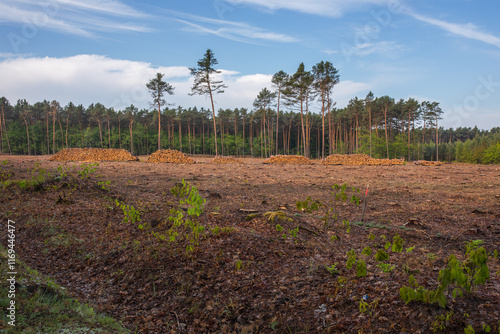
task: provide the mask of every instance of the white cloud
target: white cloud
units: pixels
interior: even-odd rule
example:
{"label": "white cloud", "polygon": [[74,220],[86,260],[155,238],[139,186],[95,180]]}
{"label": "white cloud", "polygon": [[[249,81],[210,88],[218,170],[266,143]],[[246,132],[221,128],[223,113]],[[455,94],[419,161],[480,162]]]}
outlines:
{"label": "white cloud", "polygon": [[91,38],[96,37],[95,31],[125,31],[148,32],[153,30],[142,25],[131,22],[124,23],[121,19],[125,18],[138,20],[139,19],[144,19],[148,16],[118,1],[110,0],[91,0],[87,1],[77,0],[51,0],[44,2],[29,0],[5,0],[0,5],[0,22],[14,23],[21,25],[21,34],[27,34],[35,33],[39,29],[46,29],[69,34]]}
{"label": "white cloud", "polygon": [[0,90],[9,100],[14,101],[20,98],[27,98],[31,103],[45,99],[51,100],[55,99],[66,105],[70,100],[76,104],[88,105],[95,102],[100,102],[110,107],[122,108],[133,103],[141,107],[147,107],[149,96],[144,84],[158,72],[166,73],[166,79],[184,78],[189,75],[189,70],[183,67],[153,68],[149,63],[107,58],[103,56],[91,55],[79,55],[65,58],[28,58],[6,59],[0,63],[0,71],[4,79],[0,84]]}
{"label": "white cloud", "polygon": [[349,100],[361,94],[363,96],[365,96],[367,92],[373,88],[367,83],[357,82],[347,80],[345,81],[340,81],[334,88],[332,97],[334,102],[336,102],[336,108],[342,108],[348,105]]}
{"label": "white cloud", "polygon": [[473,116],[469,114],[464,114],[460,112],[454,111],[454,107],[449,107],[441,106],[444,112],[443,119],[439,121],[439,127],[449,128],[468,127],[472,127],[476,126],[480,129],[491,129],[494,127],[498,127],[500,123],[499,122],[500,109],[496,109],[482,110],[480,112],[476,112]]}
{"label": "white cloud", "polygon": [[451,23],[444,21],[417,14],[407,10],[407,14],[418,20],[438,27],[455,35],[456,35],[476,40],[499,47],[500,49],[500,37],[481,31],[480,28],[475,25],[470,23],[464,24],[459,24]]}
{"label": "white cloud", "polygon": [[[189,96],[193,82],[188,68],[183,66],[153,67],[150,63],[108,58],[104,56],[94,55],[78,55],[64,58],[8,58],[0,61],[0,72],[2,76],[0,83],[0,92],[15,105],[15,100],[25,98],[31,103],[46,100],[57,100],[63,105],[70,103],[88,105],[99,102],[107,106],[119,110],[133,104],[140,108],[149,108],[150,96],[145,84],[159,72],[165,74],[164,79],[175,87],[174,95],[166,97],[167,102],[177,106],[189,107],[193,106],[210,108],[210,101],[203,96]],[[237,71],[221,69],[221,73],[217,76],[228,86],[224,93],[215,95],[216,109],[237,108],[243,107],[251,109],[254,99],[263,87],[271,88],[271,74],[258,74],[242,75]],[[349,99],[361,92],[370,90],[370,84],[350,81],[343,81],[334,88],[333,98],[339,106],[346,105]]]}
{"label": "white cloud", "polygon": [[[76,104],[87,106],[92,103],[100,102],[109,107],[113,107],[118,110],[133,104],[141,108],[148,108],[151,99],[145,84],[159,72],[165,74],[164,79],[175,87],[174,95],[166,97],[167,102],[182,106],[210,107],[209,101],[202,96],[189,96],[193,82],[188,68],[183,66],[159,67],[155,68],[150,63],[115,59],[97,55],[80,55],[65,58],[11,58],[0,61],[0,72],[2,76],[0,87],[2,94],[13,103],[18,99],[25,98],[31,103],[44,100],[57,100],[64,105],[71,101]],[[242,75],[235,71],[227,70],[221,70],[219,77],[228,87],[224,93],[215,96],[216,108],[251,107],[254,98],[264,86],[270,86],[271,76],[262,74]]]}
{"label": "white cloud", "polygon": [[284,9],[310,14],[325,16],[339,17],[343,15],[346,11],[361,8],[365,10],[367,5],[387,5],[391,2],[387,0],[318,0],[311,0],[307,1],[301,0],[224,0],[227,2],[234,5],[249,5],[272,11]]}

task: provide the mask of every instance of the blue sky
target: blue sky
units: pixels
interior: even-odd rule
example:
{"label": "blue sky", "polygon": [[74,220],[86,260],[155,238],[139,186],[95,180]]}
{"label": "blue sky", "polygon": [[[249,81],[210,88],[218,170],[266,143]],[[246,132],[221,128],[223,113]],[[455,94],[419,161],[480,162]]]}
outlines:
{"label": "blue sky", "polygon": [[[148,107],[150,99],[144,84],[158,72],[166,73],[165,79],[175,87],[175,94],[167,99],[175,106],[210,106],[205,98],[188,96],[192,82],[188,68],[195,66],[208,47],[213,50],[222,70],[221,77],[228,87],[225,93],[216,97],[217,108],[252,107],[253,99],[264,86],[270,88],[270,77],[280,69],[293,74],[302,61],[308,70],[320,60],[331,61],[339,71],[341,81],[334,89],[334,100],[343,108],[352,97],[363,98],[371,90],[377,96],[388,95],[397,99],[411,97],[439,102],[445,114],[441,124],[446,127],[475,126],[487,129],[500,125],[500,3],[496,0],[349,0],[195,0],[173,1],[81,0],[1,0],[0,5],[0,96],[5,96],[14,104],[18,98],[25,98],[31,103],[46,99],[87,105],[96,101],[119,110],[132,103],[140,107]],[[319,104],[312,102],[312,112],[319,112]]]}

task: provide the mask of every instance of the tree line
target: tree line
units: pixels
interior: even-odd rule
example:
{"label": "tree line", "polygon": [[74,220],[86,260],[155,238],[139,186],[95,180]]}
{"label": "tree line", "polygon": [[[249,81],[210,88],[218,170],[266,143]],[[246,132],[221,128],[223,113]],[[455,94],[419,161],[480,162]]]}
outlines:
{"label": "tree line", "polygon": [[223,93],[226,86],[213,75],[220,73],[213,67],[218,63],[210,48],[190,71],[195,78],[191,94],[208,95],[212,108],[183,107],[169,108],[164,96],[174,94],[174,87],[163,80],[163,74],[159,73],[146,85],[152,96],[152,109],[139,109],[133,105],[118,111],[98,103],[86,106],[69,103],[62,107],[58,101],[43,101],[32,104],[22,98],[13,105],[4,97],[0,98],[0,152],[15,154],[53,154],[64,148],[79,147],[124,148],[136,155],[149,155],[158,149],[167,148],[176,149],[189,154],[202,154],[265,157],[278,154],[297,154],[313,158],[320,158],[332,154],[364,153],[376,158],[404,158],[408,160],[438,160],[489,163],[500,163],[500,127],[488,131],[471,128],[445,129],[438,126],[443,114],[438,102],[428,101],[419,102],[412,98],[396,100],[389,96],[375,97],[371,91],[363,98],[353,97],[345,108],[337,108],[333,98],[333,88],[339,81],[338,70],[329,62],[320,61],[307,72],[302,62],[293,75],[280,71],[272,76],[272,89],[263,88],[257,95],[251,108],[219,109],[216,114],[214,106],[214,95]]}

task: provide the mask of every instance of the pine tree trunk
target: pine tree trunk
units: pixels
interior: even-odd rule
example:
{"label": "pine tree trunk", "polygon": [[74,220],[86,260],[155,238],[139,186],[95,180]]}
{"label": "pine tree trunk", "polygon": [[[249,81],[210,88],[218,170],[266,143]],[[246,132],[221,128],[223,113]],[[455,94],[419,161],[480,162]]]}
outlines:
{"label": "pine tree trunk", "polygon": [[66,120],[66,131],[65,138],[66,144],[66,148],[69,148],[68,141],[68,133],[69,117],[69,113],[68,116]]}
{"label": "pine tree trunk", "polygon": [[303,153],[305,157],[306,155],[305,138],[306,138],[304,124],[303,107],[303,100],[301,96],[301,102],[300,100],[301,106],[301,123],[302,135],[303,149]]}
{"label": "pine tree trunk", "polygon": [[357,114],[356,117],[356,153],[359,152],[359,122]]}
{"label": "pine tree trunk", "polygon": [[189,150],[189,154],[191,154],[191,125],[189,121],[188,122],[188,140]]}
{"label": "pine tree trunk", "polygon": [[250,149],[251,157],[255,156],[254,155],[253,148],[253,117],[252,115],[250,122]]}
{"label": "pine tree trunk", "polygon": [[81,146],[83,149],[84,145],[84,129],[82,124],[82,120],[80,118],[79,123],[81,131]]}
{"label": "pine tree trunk", "polygon": [[101,148],[103,148],[103,143],[102,130],[102,126],[100,120],[100,119],[98,120],[99,130],[100,138]]}
{"label": "pine tree trunk", "polygon": [[221,153],[224,157],[224,127],[222,125],[222,118],[223,117],[219,116],[219,121],[220,133],[220,137]]}
{"label": "pine tree trunk", "polygon": [[301,129],[298,125],[297,130],[297,145],[296,154],[299,155],[301,154],[301,149],[303,153],[304,152],[305,152],[303,147],[305,147],[302,144],[302,150],[300,146],[301,140],[304,145],[304,140],[305,134],[303,126],[302,127],[302,133],[304,134],[301,139],[301,137],[300,133]]}
{"label": "pine tree trunk", "polygon": [[385,126],[385,131],[386,145],[387,154],[386,156],[388,160],[389,158],[389,148],[388,139],[387,122],[387,110],[384,110]]}
{"label": "pine tree trunk", "polygon": [[158,150],[161,150],[161,107],[159,102],[158,107]]}
{"label": "pine tree trunk", "polygon": [[409,116],[408,133],[408,161],[412,160],[411,159],[411,130],[410,126],[411,122],[411,107],[409,110]]}
{"label": "pine tree trunk", "polygon": [[28,124],[26,118],[25,114],[24,116],[23,114],[22,117],[25,123],[27,134],[27,139],[28,151],[28,155],[30,155],[30,148],[29,133],[29,129]]}
{"label": "pine tree trunk", "polygon": [[260,127],[260,154],[261,158],[265,157],[263,155],[263,123],[261,120]]}
{"label": "pine tree trunk", "polygon": [[133,121],[130,121],[129,123],[130,139],[130,147],[131,155],[134,155],[133,144]]}
{"label": "pine tree trunk", "polygon": [[371,116],[372,118],[371,111],[371,107],[370,105],[367,109],[369,116],[369,139],[370,153],[370,157],[372,157],[372,125]]}
{"label": "pine tree trunk", "polygon": [[61,138],[61,147],[65,146],[64,145],[64,132],[62,126],[61,120],[59,116],[58,120],[59,126],[60,124]]}
{"label": "pine tree trunk", "polygon": [[238,143],[237,136],[237,121],[236,112],[235,114],[235,119],[234,123],[235,133],[235,155],[238,156],[238,145],[237,141]]}
{"label": "pine tree trunk", "polygon": [[3,121],[4,107],[2,104],[0,112],[0,153],[3,153],[3,125],[4,127]]}
{"label": "pine tree trunk", "polygon": [[292,125],[290,121],[288,132],[287,141],[287,154],[290,154],[290,145],[291,131]]}
{"label": "pine tree trunk", "polygon": [[118,119],[119,125],[119,129],[118,127],[119,132],[119,136],[118,138],[119,144],[119,148],[122,149],[121,142],[121,122],[120,118]]}
{"label": "pine tree trunk", "polygon": [[242,132],[242,152],[244,158],[245,156],[245,117],[243,117],[242,121],[243,125]]}
{"label": "pine tree trunk", "polygon": [[179,119],[179,151],[182,152],[182,136],[181,121],[179,117]]}
{"label": "pine tree trunk", "polygon": [[47,111],[46,116],[46,130],[47,148],[47,154],[50,154],[50,143],[49,126],[49,114]]}
{"label": "pine tree trunk", "polygon": [[309,131],[308,114],[308,109],[307,98],[306,100],[305,121],[305,129],[304,148],[304,156],[307,157],[308,157],[309,149]]}
{"label": "pine tree trunk", "polygon": [[279,137],[279,118],[280,108],[280,104],[281,86],[278,90],[278,98],[277,111],[277,115],[276,132],[276,155],[278,155]]}
{"label": "pine tree trunk", "polygon": [[263,132],[264,142],[264,150],[265,158],[269,157],[268,156],[267,153],[267,148],[266,131],[266,107],[264,104],[263,117],[263,128],[264,134]]}
{"label": "pine tree trunk", "polygon": [[322,91],[322,143],[321,158],[324,158],[325,154],[325,106],[324,91]]}
{"label": "pine tree trunk", "polygon": [[109,116],[107,120],[108,128],[108,148],[111,148],[111,140],[110,125],[110,121]]}
{"label": "pine tree trunk", "polygon": [[55,149],[56,151],[55,144],[55,130],[56,114],[56,110],[54,107],[53,112],[53,154],[57,153],[56,152]]}
{"label": "pine tree trunk", "polygon": [[438,122],[437,113],[435,118],[436,120],[436,161],[439,161],[439,139],[438,126]]}

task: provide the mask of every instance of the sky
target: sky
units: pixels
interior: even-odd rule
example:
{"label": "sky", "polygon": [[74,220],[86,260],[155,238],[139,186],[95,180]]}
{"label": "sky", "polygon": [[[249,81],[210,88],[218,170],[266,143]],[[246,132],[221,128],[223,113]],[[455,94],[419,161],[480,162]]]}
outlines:
{"label": "sky", "polygon": [[[140,108],[151,108],[146,83],[159,72],[166,74],[163,79],[175,87],[174,94],[165,99],[174,107],[209,107],[210,103],[204,96],[189,96],[193,81],[188,67],[195,67],[209,47],[219,62],[220,77],[228,87],[224,93],[215,96],[216,108],[252,108],[252,104],[262,87],[271,88],[272,75],[281,70],[293,75],[302,61],[308,70],[321,61],[329,61],[339,70],[340,82],[334,87],[333,98],[338,107],[345,107],[353,97],[364,98],[370,90],[376,97],[388,95],[398,100],[412,97],[418,100],[439,102],[444,114],[440,124],[446,128],[471,127],[486,129],[500,126],[500,2],[496,0],[196,0],[171,1],[99,0],[0,0],[0,96],[4,96],[13,104],[22,97],[33,103],[46,99],[59,101],[63,106],[70,102],[86,106],[99,102],[118,111],[132,104]],[[320,113],[319,102],[312,102],[310,111]]]}

